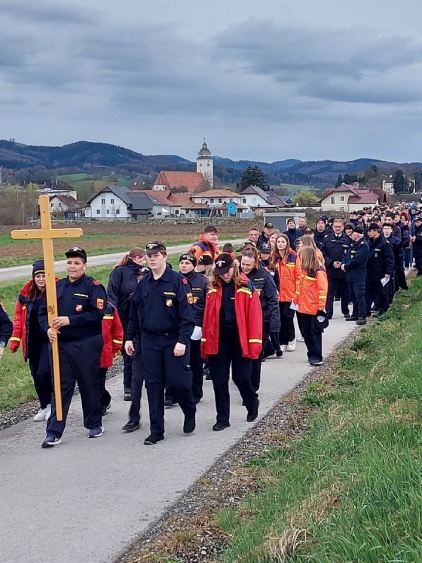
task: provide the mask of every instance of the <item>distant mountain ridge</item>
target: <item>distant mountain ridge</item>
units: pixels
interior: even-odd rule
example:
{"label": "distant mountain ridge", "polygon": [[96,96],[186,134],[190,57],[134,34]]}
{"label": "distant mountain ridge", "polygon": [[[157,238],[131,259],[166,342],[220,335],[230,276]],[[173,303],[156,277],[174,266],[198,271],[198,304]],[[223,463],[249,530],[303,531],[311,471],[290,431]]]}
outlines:
{"label": "distant mountain ridge", "polygon": [[[176,155],[145,155],[113,144],[81,141],[59,147],[26,145],[12,141],[0,140],[0,166],[12,172],[33,169],[37,176],[47,171],[64,173],[62,170],[90,172],[102,170],[108,173],[116,171],[131,174],[140,173],[153,176],[161,170],[196,170],[195,163]],[[243,171],[249,166],[257,166],[267,175],[269,182],[280,181],[326,184],[334,183],[339,174],[356,173],[375,165],[380,169],[391,170],[405,166],[411,166],[415,168],[422,168],[422,163],[403,164],[376,159],[364,158],[344,162],[331,160],[313,161],[303,161],[296,159],[281,160],[270,163],[246,160],[235,161],[228,158],[214,156],[215,175],[222,181],[230,183],[238,182]]]}

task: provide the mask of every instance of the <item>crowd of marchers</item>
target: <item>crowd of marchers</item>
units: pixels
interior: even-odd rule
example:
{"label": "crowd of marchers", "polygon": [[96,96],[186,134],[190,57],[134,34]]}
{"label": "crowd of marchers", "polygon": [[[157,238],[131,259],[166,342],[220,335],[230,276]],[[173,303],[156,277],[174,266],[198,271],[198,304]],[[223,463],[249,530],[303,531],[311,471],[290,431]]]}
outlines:
{"label": "crowd of marchers", "polygon": [[[343,217],[318,216],[315,227],[307,224],[306,217],[288,219],[283,233],[270,221],[266,222],[261,233],[256,227],[249,230],[248,239],[235,250],[231,244],[219,245],[217,228],[210,225],[179,259],[178,272],[169,265],[166,245],[154,240],[144,248],[133,247],[112,269],[107,289],[87,274],[88,257],[84,249],[76,246],[66,253],[67,276],[57,281],[58,316],[48,325],[44,264],[42,260],[34,261],[32,276],[18,294],[12,323],[4,309],[0,306],[0,359],[8,342],[12,354],[20,348],[30,368],[40,407],[33,420],[46,422],[46,433],[42,448],[60,445],[76,383],[80,390],[84,423],[90,438],[100,438],[104,432],[103,420],[111,405],[111,397],[106,388],[107,371],[121,351],[123,358],[123,400],[130,402],[128,421],[123,428],[124,433],[140,429],[142,389],[146,387],[150,422],[146,445],[154,445],[165,438],[164,409],[179,404],[184,416],[183,431],[187,435],[195,431],[197,408],[203,396],[203,378],[211,380],[215,399],[216,419],[212,429],[217,432],[230,427],[229,374],[241,395],[248,423],[258,418],[262,363],[270,356],[281,358],[285,352],[294,353],[298,340],[305,343],[309,365],[317,366],[323,363],[323,333],[334,313],[334,301],[339,301],[341,313],[345,320],[362,326],[370,315],[378,317],[388,310],[397,291],[407,289],[405,271],[416,265],[418,275],[422,275],[422,219],[417,205],[367,209]],[[63,420],[57,418],[55,393],[52,385],[51,342],[58,341]]]}

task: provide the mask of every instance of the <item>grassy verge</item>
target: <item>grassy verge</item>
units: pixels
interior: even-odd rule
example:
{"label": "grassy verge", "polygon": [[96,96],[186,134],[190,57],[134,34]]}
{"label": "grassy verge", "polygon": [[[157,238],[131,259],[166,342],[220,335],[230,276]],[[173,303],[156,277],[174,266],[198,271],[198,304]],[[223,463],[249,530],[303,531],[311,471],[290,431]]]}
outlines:
{"label": "grassy verge", "polygon": [[[99,255],[104,254],[122,252],[127,252],[130,247],[126,244],[122,245],[121,243],[123,235],[85,235],[80,239],[56,239],[62,242],[68,242],[69,247],[75,244],[80,240],[82,245],[85,240],[98,242],[95,248],[95,254]],[[1,268],[7,267],[30,264],[32,260],[27,257],[22,257],[10,256],[1,258]],[[0,235],[0,246],[7,245],[12,254],[14,245],[23,245],[27,246],[33,244],[39,244],[34,240],[30,241],[22,240],[14,240],[6,235]],[[165,243],[167,247],[192,244],[192,239],[188,240],[183,240]],[[64,254],[62,252],[55,255],[55,260],[64,260]],[[129,235],[127,236],[128,242],[131,238],[134,240],[133,236]],[[234,239],[238,237],[234,235],[229,238]],[[228,235],[222,238],[228,238]]]}
{"label": "grassy verge", "polygon": [[[32,378],[30,374],[28,365],[23,360],[21,350],[18,350],[15,354],[11,354],[7,348],[0,363],[0,414],[8,411],[19,405],[32,399],[36,398]],[[24,284],[20,281],[0,282],[0,300],[4,305],[10,316],[12,318],[15,303],[20,290]],[[103,267],[89,268],[87,274],[98,279],[106,288],[112,267],[108,265]],[[169,261],[175,269],[177,268],[178,256],[170,256]]]}
{"label": "grassy verge", "polygon": [[301,403],[310,409],[306,422],[309,429],[305,436],[290,440],[249,462],[248,468],[258,472],[262,486],[259,492],[249,494],[236,508],[223,510],[218,517],[218,523],[231,540],[222,560],[226,562],[246,562],[267,563],[273,561],[335,563],[417,562],[422,560],[421,522],[422,518],[422,439],[420,430],[422,395],[420,368],[422,341],[422,280],[414,280],[408,293],[399,293],[392,310],[376,323],[362,331],[352,344],[344,348],[339,355],[336,369],[327,371],[319,381],[309,385]]}

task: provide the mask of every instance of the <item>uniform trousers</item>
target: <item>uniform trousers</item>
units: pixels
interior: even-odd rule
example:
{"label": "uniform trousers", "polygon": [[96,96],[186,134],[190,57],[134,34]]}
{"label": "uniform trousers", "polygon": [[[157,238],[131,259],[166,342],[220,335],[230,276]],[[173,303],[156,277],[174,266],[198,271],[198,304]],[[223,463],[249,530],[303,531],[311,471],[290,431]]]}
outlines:
{"label": "uniform trousers", "polygon": [[31,343],[30,339],[28,350],[28,361],[32,377],[33,377],[35,390],[37,394],[40,404],[40,408],[44,409],[51,404],[51,397],[53,392],[52,379],[52,373],[50,360],[49,343],[47,342],[42,344],[36,343]]}
{"label": "uniform trousers", "polygon": [[100,388],[100,397],[101,407],[106,407],[106,408],[110,405],[111,401],[111,396],[107,389],[106,388],[106,377],[108,369],[109,368],[100,368],[99,372]]}
{"label": "uniform trousers", "polygon": [[192,374],[189,363],[190,357],[190,344],[186,344],[186,350],[183,356],[174,357],[174,348],[177,341],[178,335],[169,335],[150,333],[144,330],[141,334],[141,349],[143,361],[145,384],[148,398],[150,419],[150,430],[152,434],[164,434],[164,388],[178,403],[187,419],[195,415],[196,409],[192,394]]}
{"label": "uniform trousers", "polygon": [[257,392],[260,388],[261,366],[266,351],[271,344],[272,349],[272,353],[274,353],[275,349],[270,340],[270,322],[264,322],[263,325],[262,348],[262,352],[260,358],[252,360],[252,375],[251,373],[252,386],[255,392],[257,398]]}
{"label": "uniform trousers", "polygon": [[356,317],[360,319],[366,319],[366,307],[365,290],[366,292],[365,283],[365,279],[363,276],[355,278],[348,279],[349,295],[353,305],[352,313],[352,317]]}
{"label": "uniform trousers", "polygon": [[132,356],[128,355],[123,346],[122,350],[123,362],[123,381],[124,387],[129,389],[131,388],[132,372]]}
{"label": "uniform trousers", "polygon": [[417,269],[417,276],[421,276],[422,274],[422,257],[416,256],[415,257],[415,265]]}
{"label": "uniform trousers", "polygon": [[66,420],[77,381],[81,398],[85,429],[89,429],[101,426],[102,418],[100,396],[100,358],[103,345],[103,335],[96,335],[75,341],[59,343],[61,388],[63,412],[63,421],[57,421],[56,414],[55,394],[52,395],[51,414],[47,422],[47,433],[53,433],[60,438],[66,426]]}
{"label": "uniform trousers", "polygon": [[201,357],[201,340],[190,340],[190,366],[192,373],[192,392],[195,403],[199,402],[203,396],[203,361]]}
{"label": "uniform trousers", "polygon": [[144,381],[144,370],[143,366],[141,342],[140,336],[136,336],[133,340],[134,349],[135,349],[132,359],[132,370],[131,393],[131,405],[129,411],[129,422],[138,423],[140,422],[141,414],[140,416],[141,403],[142,389]]}
{"label": "uniform trousers", "polygon": [[312,315],[298,312],[297,314],[301,321],[302,334],[307,348],[307,356],[309,361],[322,361],[322,331],[317,324],[316,315]]}
{"label": "uniform trousers", "polygon": [[292,302],[279,302],[281,327],[280,330],[280,345],[286,345],[290,342],[294,341],[295,337],[294,316],[295,312],[290,306]]}
{"label": "uniform trousers", "polygon": [[349,297],[348,284],[345,278],[339,278],[328,276],[328,291],[326,307],[326,313],[328,318],[332,318],[333,314],[333,305],[335,296],[339,295],[341,303],[341,311],[343,315],[349,315],[349,306],[348,308]]}
{"label": "uniform trousers", "polygon": [[[369,316],[371,312],[371,307],[373,302],[376,301],[378,310],[382,312],[387,311],[388,307],[388,292],[389,288],[382,285],[380,280],[370,280],[366,279],[366,314]],[[392,277],[387,285],[394,284],[394,278]]]}
{"label": "uniform trousers", "polygon": [[230,416],[230,400],[229,385],[230,365],[232,369],[232,377],[233,381],[238,388],[245,406],[249,412],[255,408],[256,404],[256,395],[253,389],[251,376],[252,372],[252,360],[243,357],[237,328],[220,328],[218,351],[217,355],[210,355],[208,359],[211,376],[214,390],[217,415],[216,422],[228,423]]}

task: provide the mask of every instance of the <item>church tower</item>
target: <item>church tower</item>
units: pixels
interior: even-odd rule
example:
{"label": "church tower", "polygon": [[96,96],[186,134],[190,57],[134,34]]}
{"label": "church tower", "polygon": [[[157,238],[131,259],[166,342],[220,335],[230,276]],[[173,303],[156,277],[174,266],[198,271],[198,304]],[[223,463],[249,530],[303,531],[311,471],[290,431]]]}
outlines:
{"label": "church tower", "polygon": [[204,177],[209,183],[212,188],[213,186],[213,158],[211,152],[208,148],[204,138],[204,142],[198,154],[197,161],[197,172],[201,173]]}

